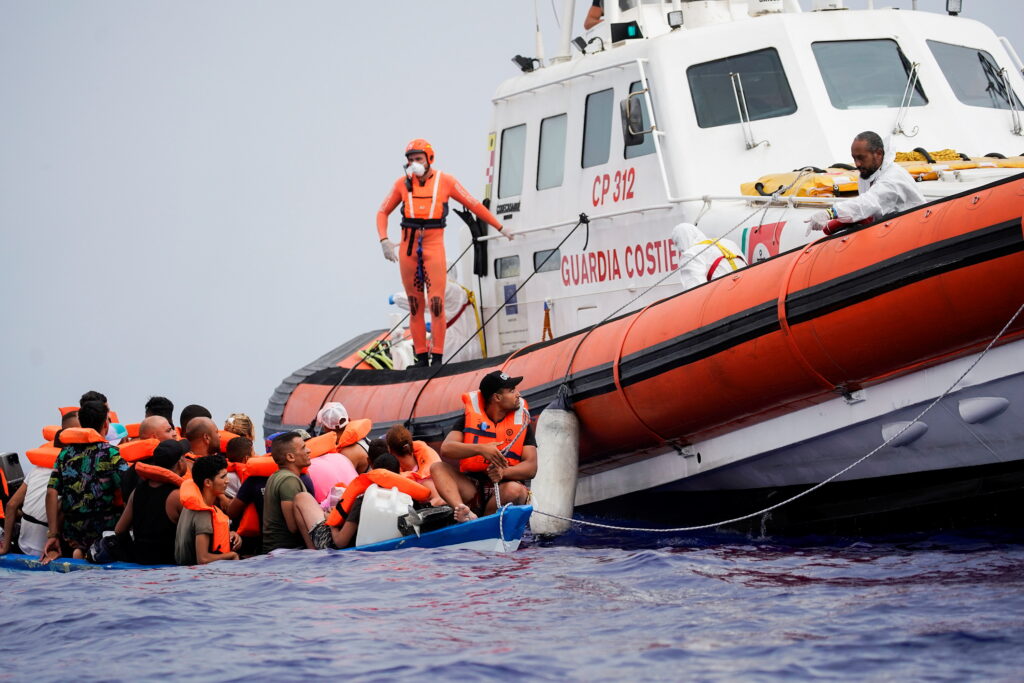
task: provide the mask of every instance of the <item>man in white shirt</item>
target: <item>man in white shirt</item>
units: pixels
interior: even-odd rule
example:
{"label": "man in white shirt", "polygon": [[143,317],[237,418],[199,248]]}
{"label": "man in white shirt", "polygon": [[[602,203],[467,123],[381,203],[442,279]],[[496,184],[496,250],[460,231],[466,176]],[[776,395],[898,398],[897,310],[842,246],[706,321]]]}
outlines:
{"label": "man in white shirt", "polygon": [[859,196],[836,203],[831,208],[815,212],[807,221],[811,230],[821,231],[833,219],[845,224],[856,223],[869,219],[876,220],[883,216],[913,208],[925,202],[913,179],[907,171],[893,162],[885,159],[884,144],[876,132],[866,131],[856,136],[851,147],[851,154],[860,176],[858,185]]}

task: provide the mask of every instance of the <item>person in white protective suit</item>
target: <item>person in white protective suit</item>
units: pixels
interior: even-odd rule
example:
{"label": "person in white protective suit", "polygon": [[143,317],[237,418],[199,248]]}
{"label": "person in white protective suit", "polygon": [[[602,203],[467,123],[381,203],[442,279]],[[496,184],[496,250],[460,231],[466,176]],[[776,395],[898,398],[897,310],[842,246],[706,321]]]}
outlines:
{"label": "person in white protective suit", "polygon": [[679,276],[684,289],[689,289],[747,266],[739,247],[735,242],[727,239],[711,240],[701,231],[690,223],[680,223],[672,230],[672,238],[679,253]]}
{"label": "person in white protective suit", "polygon": [[912,177],[906,170],[887,157],[882,139],[876,132],[867,131],[855,136],[851,149],[851,155],[860,174],[858,185],[859,196],[836,203],[828,209],[815,212],[807,221],[810,231],[822,231],[832,219],[845,224],[857,223],[869,219],[876,220],[885,215],[914,208],[925,202]]}
{"label": "person in white protective suit", "polygon": [[[445,310],[448,311],[446,332],[443,355],[445,362],[457,362],[481,358],[482,354],[480,343],[474,340],[466,343],[469,338],[475,335],[478,327],[476,316],[465,289],[454,280],[448,280],[445,291]],[[403,310],[409,310],[408,299],[404,291],[392,295],[393,303]],[[397,359],[393,344],[392,355],[396,362],[396,369],[403,369],[398,366],[402,362]],[[462,350],[455,351],[465,344]]]}

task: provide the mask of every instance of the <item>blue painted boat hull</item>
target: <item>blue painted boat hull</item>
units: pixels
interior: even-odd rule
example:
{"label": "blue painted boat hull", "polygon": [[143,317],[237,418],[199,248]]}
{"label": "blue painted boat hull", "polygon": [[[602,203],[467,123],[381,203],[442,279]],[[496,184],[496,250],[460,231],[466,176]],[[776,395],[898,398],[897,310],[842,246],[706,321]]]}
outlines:
{"label": "blue painted boat hull", "polygon": [[[410,548],[426,548],[459,547],[501,552],[514,550],[518,547],[532,512],[532,506],[513,506],[509,505],[500,512],[471,521],[443,528],[417,536],[407,536],[348,549],[360,551],[376,552]],[[84,560],[62,558],[45,565],[39,562],[37,557],[18,554],[0,555],[0,569],[31,571],[49,571],[61,573],[82,570],[168,569],[167,565],[143,565],[119,562],[101,565],[92,564]]]}

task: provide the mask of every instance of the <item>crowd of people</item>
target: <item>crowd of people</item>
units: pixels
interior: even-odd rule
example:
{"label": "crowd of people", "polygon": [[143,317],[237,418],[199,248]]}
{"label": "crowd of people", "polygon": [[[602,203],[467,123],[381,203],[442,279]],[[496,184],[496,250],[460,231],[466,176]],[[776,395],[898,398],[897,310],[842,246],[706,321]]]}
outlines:
{"label": "crowd of people", "polygon": [[18,552],[39,557],[44,563],[65,556],[103,563],[117,560],[149,565],[194,565],[255,555],[284,548],[341,549],[355,545],[364,493],[373,484],[402,490],[423,506],[449,506],[455,524],[496,511],[495,487],[502,503],[525,504],[530,494],[525,484],[536,474],[536,443],[529,415],[516,387],[521,380],[497,371],[484,375],[478,391],[463,394],[464,413],[441,443],[440,454],[401,425],[393,425],[382,438],[368,439],[374,425],[367,419],[351,419],[342,403],[327,403],[316,415],[315,437],[302,429],[271,434],[263,442],[269,453],[257,456],[254,425],[247,415],[231,413],[220,428],[208,409],[196,404],[185,406],[174,425],[172,401],[159,395],[148,400],[141,423],[121,424],[101,392],[87,391],[76,406],[61,409],[61,426],[52,428],[52,441],[30,453],[23,480],[0,511],[4,526],[0,554]]}

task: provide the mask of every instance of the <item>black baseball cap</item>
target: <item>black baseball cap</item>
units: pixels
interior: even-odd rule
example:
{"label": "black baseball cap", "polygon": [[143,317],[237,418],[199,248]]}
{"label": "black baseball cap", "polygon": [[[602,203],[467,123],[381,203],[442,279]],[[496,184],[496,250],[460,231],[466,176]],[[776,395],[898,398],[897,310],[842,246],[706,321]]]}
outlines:
{"label": "black baseball cap", "polygon": [[485,401],[492,395],[502,389],[507,389],[515,388],[523,379],[523,377],[511,377],[499,370],[487,374],[480,381],[479,389]]}

